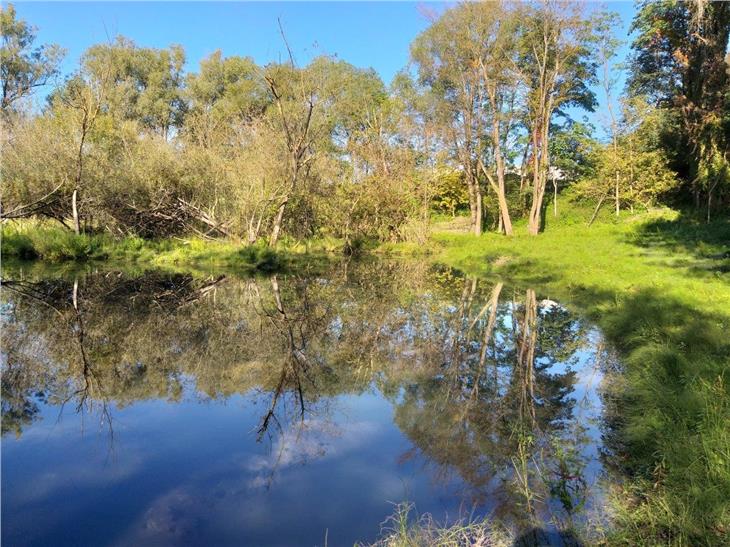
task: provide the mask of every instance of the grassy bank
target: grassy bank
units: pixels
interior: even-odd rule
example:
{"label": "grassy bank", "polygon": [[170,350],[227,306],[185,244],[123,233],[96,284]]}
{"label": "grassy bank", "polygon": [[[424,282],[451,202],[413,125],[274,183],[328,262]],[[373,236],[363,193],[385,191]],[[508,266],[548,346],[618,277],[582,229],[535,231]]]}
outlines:
{"label": "grassy bank", "polygon": [[284,241],[274,250],[264,245],[246,245],[229,241],[207,240],[200,238],[172,238],[157,240],[148,240],[137,237],[114,238],[106,234],[76,234],[63,228],[35,222],[5,225],[2,230],[1,252],[3,260],[38,260],[48,264],[109,262],[122,264],[126,266],[174,270],[200,270],[223,269],[269,272],[291,269],[325,260],[330,253],[341,252],[340,242],[323,240],[306,242]]}
{"label": "grassy bank", "polygon": [[[521,228],[513,239],[489,233],[479,237],[449,232],[435,233],[429,258],[478,275],[495,276],[520,284],[538,287],[549,296],[578,307],[596,322],[621,356],[622,370],[606,386],[610,426],[606,438],[614,454],[608,464],[627,480],[612,496],[616,527],[608,540],[610,544],[643,545],[730,545],[730,314],[730,219],[720,219],[708,225],[666,210],[604,223],[587,228],[581,219],[571,218],[551,226],[538,238],[529,237]],[[397,246],[390,251],[409,255],[417,251],[408,246]]]}

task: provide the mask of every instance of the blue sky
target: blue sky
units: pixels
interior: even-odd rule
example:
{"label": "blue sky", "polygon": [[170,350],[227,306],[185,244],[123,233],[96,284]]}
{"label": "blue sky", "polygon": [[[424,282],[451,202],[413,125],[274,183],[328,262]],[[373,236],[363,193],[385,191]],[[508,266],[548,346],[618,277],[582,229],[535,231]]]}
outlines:
{"label": "blue sky", "polygon": [[[38,43],[57,43],[68,51],[61,70],[65,74],[73,72],[83,51],[90,46],[121,34],[146,47],[166,47],[173,43],[183,45],[187,55],[187,70],[196,71],[200,60],[219,48],[225,55],[249,55],[259,63],[278,60],[287,54],[278,31],[277,18],[281,18],[288,39],[299,62],[303,64],[318,54],[335,55],[359,67],[373,67],[387,84],[395,73],[408,63],[409,46],[414,37],[429,25],[425,12],[439,12],[449,4],[438,2],[73,2],[19,2],[15,4],[19,16],[38,28]],[[603,5],[622,16],[623,28],[616,29],[616,35],[624,40],[634,11],[633,2],[609,2]],[[597,116],[589,116],[592,121],[599,122]]]}

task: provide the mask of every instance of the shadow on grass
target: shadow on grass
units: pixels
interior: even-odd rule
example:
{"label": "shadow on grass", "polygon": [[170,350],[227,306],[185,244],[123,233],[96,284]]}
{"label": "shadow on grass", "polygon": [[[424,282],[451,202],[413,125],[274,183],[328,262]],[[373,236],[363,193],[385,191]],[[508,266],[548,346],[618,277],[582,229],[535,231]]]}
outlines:
{"label": "shadow on grass", "polygon": [[719,218],[709,223],[688,214],[682,214],[674,219],[660,218],[645,223],[629,238],[630,242],[648,250],[656,249],[689,255],[696,262],[689,264],[685,261],[678,261],[677,266],[687,268],[691,273],[699,275],[730,273],[730,217]]}
{"label": "shadow on grass", "polygon": [[702,545],[718,545],[730,530],[730,413],[730,319],[726,316],[709,315],[652,289],[641,289],[625,296],[613,305],[607,302],[607,295],[585,290],[575,298],[589,310],[609,341],[617,348],[622,358],[621,369],[607,391],[608,420],[615,426],[607,431],[607,444],[617,459],[608,463],[634,481],[628,485],[629,502],[618,514],[619,530],[617,540],[624,536],[626,542]]}
{"label": "shadow on grass", "polygon": [[513,543],[513,547],[533,547],[537,546],[564,547],[583,547],[584,544],[580,541],[572,531],[552,531],[541,528],[533,528],[518,536]]}
{"label": "shadow on grass", "polygon": [[555,295],[562,292],[573,305],[582,310],[601,328],[606,339],[618,352],[620,364],[605,383],[606,422],[604,432],[606,446],[605,465],[621,477],[621,491],[615,492],[615,528],[609,537],[610,544],[643,545],[721,545],[730,535],[730,315],[711,315],[653,288],[642,288],[623,293],[592,287],[567,287],[564,280],[554,277],[548,286]]}

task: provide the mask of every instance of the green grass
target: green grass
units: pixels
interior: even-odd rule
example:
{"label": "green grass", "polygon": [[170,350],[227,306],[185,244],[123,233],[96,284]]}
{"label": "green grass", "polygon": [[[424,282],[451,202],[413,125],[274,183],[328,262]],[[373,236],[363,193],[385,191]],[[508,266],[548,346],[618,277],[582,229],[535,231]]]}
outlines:
{"label": "green grass", "polygon": [[137,237],[114,238],[106,234],[86,234],[76,235],[71,231],[41,222],[25,222],[2,226],[0,254],[4,260],[38,260],[48,264],[108,262],[146,269],[193,270],[207,271],[219,269],[270,272],[303,267],[308,267],[327,260],[328,255],[342,252],[341,242],[327,239],[303,242],[283,240],[274,250],[263,244],[247,245],[230,241],[206,240],[194,237],[157,240],[148,240]]}
{"label": "green grass", "polygon": [[[581,310],[597,324],[621,357],[621,368],[606,384],[606,401],[611,428],[606,440],[614,455],[610,463],[624,482],[611,494],[615,525],[608,543],[631,545],[730,545],[730,272],[730,219],[720,219],[708,225],[668,210],[604,221],[587,229],[584,218],[572,214],[560,222],[548,223],[547,231],[537,237],[529,237],[521,224],[513,238],[488,233],[480,237],[450,233],[434,233],[431,260],[484,276],[497,276],[517,284],[537,287],[544,293]],[[395,246],[387,250],[392,253],[412,254],[412,248]]]}

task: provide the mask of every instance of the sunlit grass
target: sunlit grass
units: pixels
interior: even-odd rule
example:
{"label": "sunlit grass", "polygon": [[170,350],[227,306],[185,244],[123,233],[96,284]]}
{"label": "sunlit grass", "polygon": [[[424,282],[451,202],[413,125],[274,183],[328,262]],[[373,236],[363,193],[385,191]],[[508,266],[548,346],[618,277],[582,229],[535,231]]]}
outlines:
{"label": "sunlit grass", "polygon": [[274,250],[264,244],[248,245],[238,242],[222,240],[207,240],[197,237],[173,238],[150,240],[132,236],[121,238],[114,238],[107,234],[76,234],[62,227],[34,221],[6,224],[2,229],[1,255],[3,259],[36,260],[51,264],[105,262],[122,264],[128,267],[154,268],[172,270],[212,270],[217,269],[270,271],[277,271],[294,267],[307,267],[325,259],[328,254],[342,254],[342,242],[331,239],[321,239],[302,242],[284,238]]}
{"label": "sunlit grass", "polygon": [[464,520],[445,526],[438,523],[428,514],[418,517],[414,515],[415,510],[412,504],[404,503],[397,505],[392,515],[383,523],[381,537],[372,547],[506,547],[514,544],[513,538],[509,532],[495,522],[491,522],[487,519],[471,520]]}

